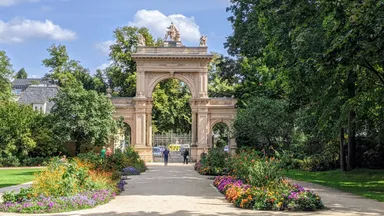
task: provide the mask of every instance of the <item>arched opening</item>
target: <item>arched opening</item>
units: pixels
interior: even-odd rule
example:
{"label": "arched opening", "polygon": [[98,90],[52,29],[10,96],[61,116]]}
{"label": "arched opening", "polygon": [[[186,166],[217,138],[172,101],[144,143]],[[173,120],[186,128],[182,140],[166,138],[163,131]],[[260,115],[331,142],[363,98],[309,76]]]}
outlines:
{"label": "arched opening", "polygon": [[130,145],[131,147],[131,128],[129,124],[125,122],[122,122],[122,124],[119,128],[117,132],[114,136],[114,143],[113,147],[114,151],[119,150],[123,151],[129,147]]}
{"label": "arched opening", "polygon": [[152,142],[154,158],[155,161],[162,160],[160,156],[166,146],[171,152],[170,162],[182,162],[183,160],[181,154],[187,147],[190,152],[191,141],[192,141],[191,131],[192,113],[189,101],[192,96],[190,89],[187,84],[177,79],[166,79],[158,82],[154,88],[152,95]]}
{"label": "arched opening", "polygon": [[229,149],[229,141],[230,137],[229,135],[230,131],[229,130],[229,126],[224,122],[216,122],[212,127],[212,143],[214,148],[222,148],[225,150]]}

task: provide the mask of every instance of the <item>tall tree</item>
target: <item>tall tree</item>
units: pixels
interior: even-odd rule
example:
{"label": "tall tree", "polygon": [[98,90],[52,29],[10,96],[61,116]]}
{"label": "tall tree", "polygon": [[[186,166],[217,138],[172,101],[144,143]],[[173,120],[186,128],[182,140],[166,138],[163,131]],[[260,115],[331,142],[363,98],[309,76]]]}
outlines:
{"label": "tall tree", "polygon": [[105,70],[109,85],[112,90],[114,95],[125,97],[131,97],[135,96],[136,88],[136,66],[135,62],[131,59],[131,54],[136,51],[136,49],[138,42],[138,34],[142,34],[146,41],[146,46],[155,46],[162,42],[159,40],[155,41],[147,28],[140,28],[127,26],[117,28],[114,32],[115,43],[109,47],[111,51],[109,55],[112,61],[112,65]]}
{"label": "tall tree", "polygon": [[21,68],[16,74],[16,78],[19,79],[26,79],[28,75],[24,68]]}
{"label": "tall tree", "polygon": [[[230,55],[244,56],[258,64],[255,71],[244,77],[245,83],[250,83],[261,78],[269,77],[267,82],[260,83],[277,92],[274,97],[288,99],[292,111],[300,111],[302,115],[301,129],[305,131],[320,142],[331,142],[337,137],[342,137],[340,133],[344,127],[348,127],[348,168],[355,168],[356,156],[356,134],[367,134],[367,117],[377,123],[378,131],[382,128],[376,116],[382,113],[375,108],[382,107],[382,97],[375,98],[378,92],[382,92],[383,64],[383,43],[384,25],[381,21],[384,14],[384,3],[372,0],[364,1],[352,1],[344,0],[333,2],[324,0],[318,1],[252,1],[231,0],[232,4],[228,9],[234,14],[229,18],[234,28],[234,34],[228,38],[226,46]],[[366,109],[358,109],[364,105]]]}
{"label": "tall tree", "polygon": [[80,62],[75,60],[71,60],[68,55],[66,47],[63,45],[58,45],[52,44],[47,50],[50,56],[51,57],[43,60],[43,66],[50,68],[50,72],[45,76],[56,82],[59,86],[70,85],[76,85],[72,83],[69,83],[75,80],[81,84],[87,90],[94,89],[93,79],[90,74],[88,69],[81,66]]}
{"label": "tall tree", "polygon": [[94,90],[87,91],[81,87],[73,87],[61,88],[57,96],[54,100],[55,104],[52,110],[53,119],[55,123],[54,130],[61,138],[61,142],[74,142],[76,146],[76,153],[79,153],[81,147],[85,147],[86,149],[90,149],[94,146],[101,146],[106,144],[109,137],[115,130],[115,122],[112,117],[112,113],[114,108],[110,100],[105,95],[100,95]]}
{"label": "tall tree", "polygon": [[37,112],[33,111],[31,106],[20,105],[15,102],[11,101],[0,101],[0,114],[1,118],[0,123],[0,156],[4,158],[11,156],[16,156],[20,158],[27,156],[29,151],[30,151],[36,146],[36,142],[32,133],[31,125],[33,124],[39,114]]}
{"label": "tall tree", "polygon": [[8,57],[5,52],[0,50],[0,101],[9,99],[11,94],[11,85],[10,80],[13,74],[13,71],[12,66]]}
{"label": "tall tree", "polygon": [[208,70],[208,92],[210,97],[231,97],[235,95],[235,89],[239,82],[238,78],[239,74],[237,69],[239,68],[240,64],[236,61],[227,57],[223,57],[223,56],[217,53],[213,53],[214,55],[213,60],[210,62]]}

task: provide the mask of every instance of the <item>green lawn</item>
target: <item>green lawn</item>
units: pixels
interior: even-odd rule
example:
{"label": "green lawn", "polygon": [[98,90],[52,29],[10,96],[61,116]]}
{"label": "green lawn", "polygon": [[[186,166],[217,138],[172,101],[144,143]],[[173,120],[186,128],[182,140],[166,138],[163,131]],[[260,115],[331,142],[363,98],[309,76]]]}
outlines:
{"label": "green lawn", "polygon": [[0,169],[0,188],[15,185],[21,184],[27,182],[29,182],[33,180],[33,174],[42,170],[43,169],[35,168],[25,168],[21,169]]}
{"label": "green lawn", "polygon": [[339,189],[348,192],[363,196],[369,198],[384,202],[384,170],[357,169],[350,172],[343,173],[339,170],[328,171],[318,172],[311,172],[296,170],[291,170],[285,173],[287,177],[298,180],[316,183],[327,186]]}

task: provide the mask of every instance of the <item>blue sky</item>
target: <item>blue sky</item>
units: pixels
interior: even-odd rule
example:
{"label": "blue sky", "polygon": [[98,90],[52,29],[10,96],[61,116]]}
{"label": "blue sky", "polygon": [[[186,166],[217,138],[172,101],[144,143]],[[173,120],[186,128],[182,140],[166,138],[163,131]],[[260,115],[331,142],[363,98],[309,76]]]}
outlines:
{"label": "blue sky", "polygon": [[173,21],[181,33],[182,42],[188,46],[197,46],[199,42],[198,38],[201,34],[208,35],[208,42],[209,50],[226,54],[223,44],[226,37],[232,33],[231,24],[226,20],[230,13],[226,12],[226,8],[229,4],[229,0],[92,0],[0,0],[0,50],[5,50],[10,59],[15,71],[24,67],[30,77],[42,77],[48,70],[42,66],[42,60],[48,57],[47,48],[54,43],[65,45],[71,58],[80,61],[83,66],[90,69],[92,74],[97,68],[104,67],[108,64],[108,47],[113,39],[113,31],[118,27],[129,25],[144,26],[150,29],[151,33],[157,37],[163,37],[167,26]]}

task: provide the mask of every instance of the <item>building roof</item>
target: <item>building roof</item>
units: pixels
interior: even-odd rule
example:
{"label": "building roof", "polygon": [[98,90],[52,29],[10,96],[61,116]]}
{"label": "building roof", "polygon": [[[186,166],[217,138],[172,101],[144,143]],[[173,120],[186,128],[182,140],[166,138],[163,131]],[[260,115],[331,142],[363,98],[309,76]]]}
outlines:
{"label": "building roof", "polygon": [[15,79],[12,83],[13,88],[27,88],[25,87],[32,84],[36,84],[33,82],[37,82],[41,84],[49,84],[49,82],[48,80],[44,80],[41,78],[28,78],[24,79]]}
{"label": "building roof", "polygon": [[56,85],[44,86],[37,86],[31,85],[23,92],[18,101],[21,104],[42,104],[49,101],[49,99],[53,98],[57,95],[58,91],[58,87]]}

